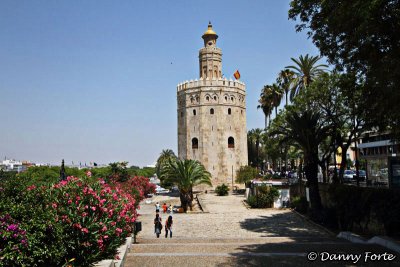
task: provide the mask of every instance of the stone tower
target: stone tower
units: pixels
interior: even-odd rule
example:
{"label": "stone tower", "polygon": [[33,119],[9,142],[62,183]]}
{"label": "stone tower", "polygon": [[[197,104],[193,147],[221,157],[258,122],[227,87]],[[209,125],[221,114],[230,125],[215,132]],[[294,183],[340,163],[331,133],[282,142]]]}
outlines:
{"label": "stone tower", "polygon": [[213,187],[223,183],[231,185],[236,177],[236,172],[240,167],[248,164],[245,95],[246,97],[245,84],[237,80],[222,78],[222,50],[216,46],[218,36],[213,30],[209,22],[208,29],[202,36],[205,46],[199,50],[199,79],[188,81],[178,84],[177,89],[177,98],[178,106],[177,110],[178,124],[178,157],[185,159],[194,159],[200,161],[211,174]]}

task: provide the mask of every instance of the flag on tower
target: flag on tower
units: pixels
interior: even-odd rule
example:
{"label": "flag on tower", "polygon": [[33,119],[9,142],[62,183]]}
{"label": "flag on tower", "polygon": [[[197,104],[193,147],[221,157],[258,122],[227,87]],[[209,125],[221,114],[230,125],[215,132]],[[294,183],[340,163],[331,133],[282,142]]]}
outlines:
{"label": "flag on tower", "polygon": [[235,79],[240,79],[240,74],[238,70],[236,70],[234,74]]}

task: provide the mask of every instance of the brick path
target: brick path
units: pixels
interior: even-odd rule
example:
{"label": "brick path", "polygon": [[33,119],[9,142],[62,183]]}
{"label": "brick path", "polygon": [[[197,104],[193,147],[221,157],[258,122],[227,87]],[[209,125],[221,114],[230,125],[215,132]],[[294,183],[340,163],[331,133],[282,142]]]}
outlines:
{"label": "brick path", "polygon": [[[142,230],[137,237],[138,244],[134,244],[132,250],[128,255],[125,266],[266,266],[289,266],[321,265],[321,261],[309,262],[306,255],[312,251],[320,253],[324,251],[359,254],[364,255],[366,251],[372,251],[378,253],[390,252],[386,249],[376,246],[357,245],[337,238],[304,220],[289,210],[265,209],[248,209],[242,204],[243,196],[239,195],[231,195],[224,197],[219,197],[212,194],[206,194],[201,196],[210,213],[173,214],[174,223],[173,228],[173,239],[167,239],[163,236],[157,239],[154,233],[153,219],[155,215],[154,202],[179,203],[179,199],[162,196],[156,196],[151,204],[142,204],[141,211]],[[324,262],[324,265],[340,265],[351,264],[351,261],[343,262]],[[381,265],[399,264],[398,258],[395,262],[380,262]],[[376,266],[376,262],[362,262],[366,266]],[[163,221],[167,218],[167,215],[162,215]]]}

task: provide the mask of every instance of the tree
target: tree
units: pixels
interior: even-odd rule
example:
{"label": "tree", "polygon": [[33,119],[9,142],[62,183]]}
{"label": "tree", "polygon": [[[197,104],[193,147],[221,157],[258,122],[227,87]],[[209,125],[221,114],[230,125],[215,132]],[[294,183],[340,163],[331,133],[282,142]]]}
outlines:
{"label": "tree", "polygon": [[[311,109],[316,110],[321,114],[321,119],[332,128],[332,135],[320,145],[320,150],[321,154],[320,165],[323,170],[327,169],[326,164],[332,153],[336,151],[337,147],[341,147],[342,151],[347,151],[363,130],[367,129],[364,123],[365,119],[365,110],[359,104],[363,99],[361,88],[356,84],[354,75],[348,74],[339,74],[335,72],[330,74],[326,73],[321,75],[308,87],[299,94],[294,101],[294,105],[301,110]],[[342,180],[345,165],[343,164],[340,169],[339,176],[340,180]],[[343,162],[346,162],[346,153],[343,153]],[[335,174],[333,182],[339,182]]]}
{"label": "tree", "polygon": [[288,69],[285,69],[280,71],[277,79],[277,82],[281,88],[282,88],[285,93],[285,108],[288,104],[288,96],[292,89],[292,84],[294,79],[293,79],[295,74],[294,72]]}
{"label": "tree", "polygon": [[284,67],[293,71],[293,75],[291,75],[292,80],[291,82],[292,86],[290,97],[292,99],[301,91],[305,89],[308,85],[312,83],[314,79],[326,71],[323,69],[328,67],[327,65],[323,64],[316,65],[316,63],[322,58],[318,56],[309,56],[307,53],[305,57],[300,55],[299,59],[291,58],[291,60],[296,64]]}
{"label": "tree", "polygon": [[249,166],[241,166],[239,170],[237,170],[236,179],[236,183],[243,183],[245,184],[258,177],[258,172],[256,168]]}
{"label": "tree", "polygon": [[[256,109],[260,109],[261,108],[265,116],[265,128],[267,128],[271,121],[270,117],[273,109],[273,101],[271,92],[268,89],[267,91],[267,86],[264,86],[264,87],[261,92],[260,97],[259,101],[258,99],[259,104]],[[269,124],[268,121],[268,117],[269,119]]]}
{"label": "tree", "polygon": [[283,142],[294,142],[304,151],[305,172],[309,188],[310,188],[310,196],[311,208],[316,211],[317,215],[321,210],[322,206],[318,186],[318,148],[320,144],[329,134],[329,128],[322,123],[321,124],[320,115],[317,111],[309,110],[301,111],[293,109],[289,109],[285,117],[285,123],[277,128],[275,131],[271,132],[271,135],[279,134],[283,136]]}
{"label": "tree", "polygon": [[109,166],[111,169],[111,178],[114,178],[118,180],[116,181],[122,182],[126,181],[128,178],[128,172],[127,168],[128,162],[126,161],[122,161],[124,162],[118,162],[110,163]]}
{"label": "tree", "polygon": [[249,137],[249,141],[253,142],[251,144],[252,148],[254,144],[255,147],[255,157],[251,160],[257,168],[260,167],[261,160],[260,153],[260,147],[262,140],[263,133],[263,129],[257,128],[253,129],[248,132]]}
{"label": "tree", "polygon": [[166,150],[162,150],[162,151],[158,159],[157,158],[156,168],[156,172],[157,176],[160,180],[161,184],[161,186],[165,187],[169,187],[173,184],[168,183],[161,178],[161,171],[164,165],[168,163],[170,160],[174,161],[178,158],[177,157],[173,151],[174,150],[168,149],[164,149]]}
{"label": "tree", "polygon": [[312,38],[313,42],[319,49],[322,56],[326,56],[329,62],[335,65],[338,70],[357,74],[358,84],[362,85],[363,99],[361,104],[367,113],[367,124],[377,126],[382,129],[388,127],[399,139],[400,135],[400,110],[397,105],[400,101],[400,19],[400,0],[360,0],[346,1],[324,0],[294,0],[290,2],[289,19],[300,21],[296,26],[297,31],[307,30],[308,35]]}
{"label": "tree", "polygon": [[171,158],[167,163],[163,165],[160,178],[177,185],[180,192],[180,197],[181,205],[185,213],[187,211],[188,205],[192,210],[193,192],[193,187],[197,185],[204,184],[212,186],[211,179],[211,175],[199,161],[186,159],[182,160],[178,159],[174,161]]}

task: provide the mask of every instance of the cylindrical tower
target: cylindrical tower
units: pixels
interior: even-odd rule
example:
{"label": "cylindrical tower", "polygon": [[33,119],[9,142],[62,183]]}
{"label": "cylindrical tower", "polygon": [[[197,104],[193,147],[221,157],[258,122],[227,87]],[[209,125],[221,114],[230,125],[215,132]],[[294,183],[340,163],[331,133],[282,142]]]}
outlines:
{"label": "cylindrical tower", "polygon": [[212,175],[213,187],[223,183],[231,185],[236,177],[236,171],[242,166],[247,165],[247,131],[246,127],[245,84],[237,80],[222,78],[222,50],[216,46],[217,35],[213,30],[210,22],[207,31],[203,34],[204,46],[199,52],[200,79],[183,82],[177,86],[177,95],[178,107],[177,111],[178,127],[178,157],[199,160]]}

